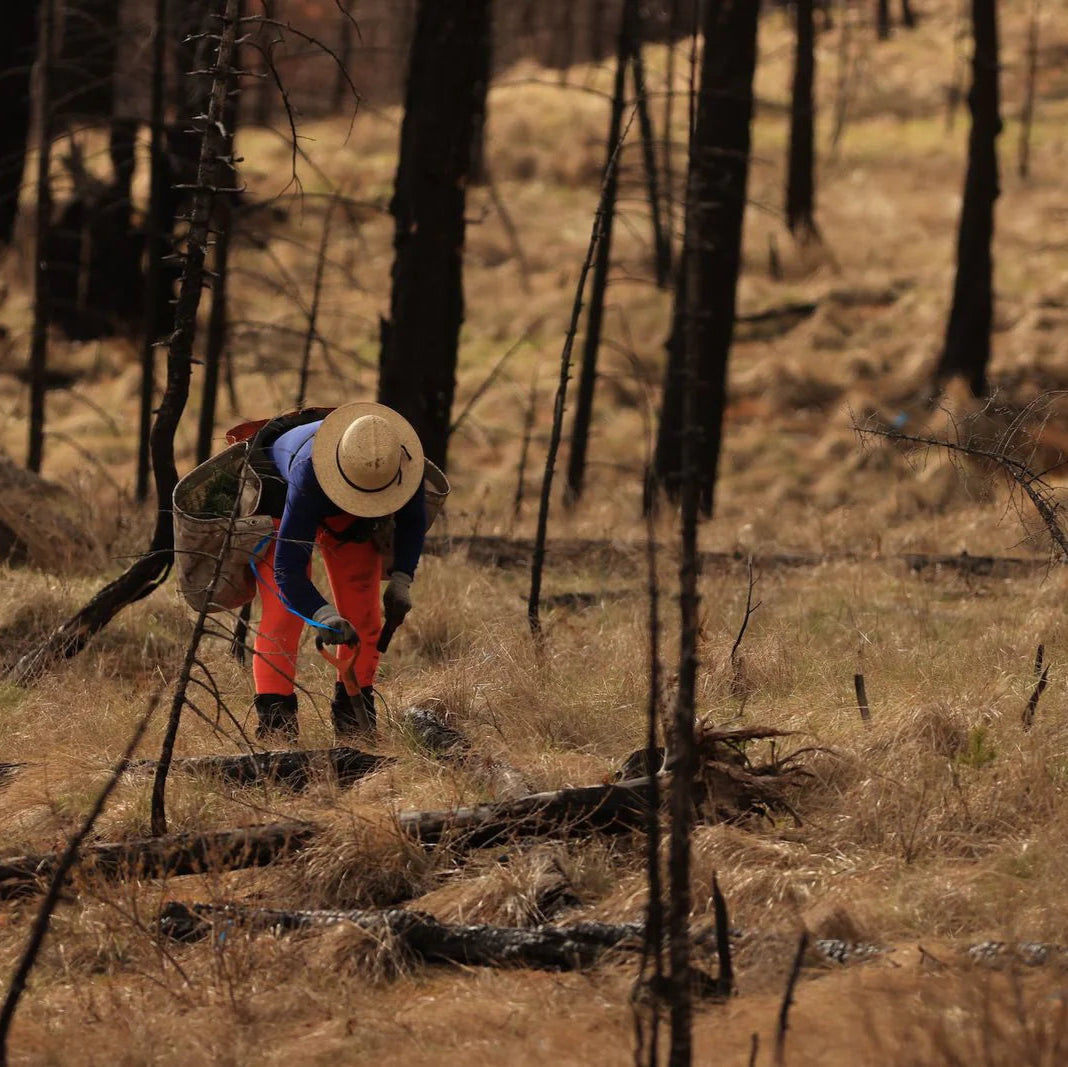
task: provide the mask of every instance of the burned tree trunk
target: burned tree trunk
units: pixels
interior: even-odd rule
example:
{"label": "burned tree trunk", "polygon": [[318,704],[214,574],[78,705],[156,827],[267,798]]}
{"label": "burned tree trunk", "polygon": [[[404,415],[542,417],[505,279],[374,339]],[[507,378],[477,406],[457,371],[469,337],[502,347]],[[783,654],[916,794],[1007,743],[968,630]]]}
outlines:
{"label": "burned tree trunk", "polygon": [[27,0],[14,5],[5,13],[4,32],[0,37],[0,91],[3,95],[5,116],[0,125],[0,244],[10,244],[13,237],[20,190],[26,158],[32,103],[32,72],[38,41],[39,9],[42,5],[36,0]]}
{"label": "burned tree trunk", "polygon": [[656,283],[660,289],[667,286],[671,273],[671,260],[670,243],[664,227],[661,214],[661,197],[657,169],[655,140],[650,113],[642,48],[643,34],[640,3],[634,3],[628,44],[630,49],[631,67],[635,86],[636,106],[641,135],[641,142],[654,247]]}
{"label": "burned tree trunk", "polygon": [[813,0],[796,0],[796,47],[792,98],[786,202],[785,207],[788,227],[795,238],[803,243],[818,235],[814,219],[814,102],[813,91],[815,71]]}
{"label": "burned tree trunk", "polygon": [[901,0],[902,25],[908,29],[914,29],[916,25],[916,18],[912,8],[911,0]]}
{"label": "burned tree trunk", "polygon": [[[229,195],[216,200],[214,225],[215,231],[211,309],[207,328],[196,454],[197,464],[204,462],[213,454],[213,439],[221,365],[228,339],[228,275],[233,206]],[[223,110],[223,143],[222,160],[232,160],[234,155],[234,141],[238,120],[238,96],[236,92],[237,77],[231,77]],[[238,184],[236,170],[231,162],[220,163],[215,181],[222,184],[231,192],[235,192]]]}
{"label": "burned tree trunk", "polygon": [[379,400],[401,412],[417,430],[428,458],[444,469],[454,393],[459,333],[463,317],[462,259],[465,233],[465,207],[475,118],[489,73],[485,42],[490,0],[420,0],[411,52],[396,185],[390,209],[395,221],[393,280],[390,319],[382,322],[382,337]]}
{"label": "burned tree trunk", "polygon": [[[750,129],[756,49],[757,4],[718,2],[710,3],[704,17],[705,52],[702,59],[701,82],[690,155],[683,255],[676,295],[652,480],[677,501],[682,489],[682,415],[686,385],[684,356],[687,318],[693,322],[700,356],[694,386],[700,419],[697,443],[697,468],[701,473],[700,508],[705,515],[712,514],[724,410],[727,362],[732,341],[750,152]],[[691,286],[689,274],[699,268],[700,281]]]}
{"label": "burned tree trunk", "polygon": [[78,117],[110,120],[114,113],[115,95],[114,78],[118,55],[120,0],[67,0],[65,4],[61,40],[56,59],[55,105],[57,118]]}
{"label": "burned tree trunk", "polygon": [[565,496],[565,502],[573,503],[580,497],[583,485],[597,371],[597,362],[600,343],[618,185],[619,166],[616,157],[622,129],[626,70],[631,48],[636,0],[624,0],[618,39],[615,77],[606,150],[607,154],[601,199],[602,227],[593,267],[588,315],[572,430]]}
{"label": "burned tree trunk", "polygon": [[157,517],[150,548],[126,572],[103,588],[88,604],[17,662],[9,677],[17,684],[27,684],[42,673],[55,658],[75,656],[121,609],[151,593],[166,578],[173,560],[174,547],[171,500],[178,479],[174,453],[174,435],[188,399],[197,312],[205,275],[205,264],[219,158],[226,153],[222,120],[234,55],[239,0],[221,0],[217,55],[213,72],[213,85],[206,115],[194,120],[202,133],[201,151],[187,237],[181,287],[175,314],[175,328],[169,340],[166,387],[149,441],[157,495]]}
{"label": "burned tree trunk", "polygon": [[1034,114],[1035,92],[1039,61],[1039,22],[1040,0],[1033,0],[1029,20],[1027,49],[1027,64],[1024,97],[1020,114],[1020,128],[1018,148],[1018,176],[1026,181],[1030,174],[1030,154],[1031,132]]}
{"label": "burned tree trunk", "polygon": [[136,488],[136,499],[142,502],[147,499],[149,474],[149,444],[154,396],[155,347],[161,334],[167,329],[166,323],[171,310],[168,299],[170,287],[169,276],[163,265],[173,221],[165,215],[170,198],[165,189],[169,179],[164,152],[164,116],[166,48],[167,0],[155,0],[152,48],[152,75],[150,100],[149,199],[145,225],[146,247],[142,331],[140,406]]}
{"label": "burned tree trunk", "polygon": [[40,472],[43,459],[48,328],[51,315],[50,282],[46,252],[51,234],[52,199],[50,170],[53,123],[53,69],[56,9],[54,0],[44,0],[41,7],[39,80],[38,87],[38,154],[36,188],[37,198],[34,267],[34,313],[29,366],[30,397],[28,453],[27,466],[32,472]]}
{"label": "burned tree trunk", "polygon": [[987,369],[991,352],[991,331],[993,318],[992,243],[994,228],[994,204],[1000,192],[996,140],[1001,128],[999,101],[998,46],[996,0],[971,0],[974,36],[973,79],[967,100],[972,119],[968,162],[957,244],[957,270],[944,348],[935,373],[938,384],[957,376],[964,377],[975,397],[987,395]]}
{"label": "burned tree trunk", "polygon": [[879,40],[887,40],[890,36],[891,28],[890,19],[889,0],[876,0],[876,12],[875,16],[877,36]]}

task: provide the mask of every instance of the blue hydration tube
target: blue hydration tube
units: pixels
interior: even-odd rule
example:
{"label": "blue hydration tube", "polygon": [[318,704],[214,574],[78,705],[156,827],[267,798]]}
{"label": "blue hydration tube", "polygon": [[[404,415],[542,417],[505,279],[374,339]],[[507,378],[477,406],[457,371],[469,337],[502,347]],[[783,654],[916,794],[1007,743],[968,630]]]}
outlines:
{"label": "blue hydration tube", "polygon": [[[284,608],[290,613],[296,616],[308,624],[318,629],[340,634],[342,631],[334,627],[327,626],[304,615],[291,606],[279,590],[279,598]],[[275,534],[268,534],[255,546],[249,560],[249,565],[258,583],[265,587],[267,587],[255,563],[255,558]]]}

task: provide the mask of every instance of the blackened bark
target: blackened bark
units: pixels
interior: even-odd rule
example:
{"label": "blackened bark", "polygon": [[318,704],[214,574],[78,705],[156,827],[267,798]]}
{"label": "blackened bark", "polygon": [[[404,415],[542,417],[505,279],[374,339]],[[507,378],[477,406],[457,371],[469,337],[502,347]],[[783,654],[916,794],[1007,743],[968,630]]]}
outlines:
{"label": "blackened bark", "polygon": [[492,18],[492,0],[489,1],[486,17],[481,27],[483,38],[480,46],[485,52],[485,77],[481,84],[476,86],[476,106],[473,121],[469,178],[471,184],[484,185],[488,183],[489,177],[486,160],[486,124],[488,112],[488,95],[492,74],[493,37]]}
{"label": "blackened bark", "polygon": [[661,214],[659,179],[657,169],[655,140],[650,114],[642,49],[643,34],[640,3],[634,3],[629,44],[639,124],[654,248],[656,280],[658,288],[665,288],[671,275],[670,243],[665,232]]}
{"label": "blackened bark", "polygon": [[118,54],[120,0],[66,0],[55,72],[55,110],[57,118],[78,117],[110,119],[114,113],[115,95],[114,77]]}
{"label": "blackened bark", "polygon": [[174,451],[174,435],[188,399],[197,316],[205,274],[205,262],[215,190],[214,183],[226,145],[222,119],[233,58],[239,0],[223,0],[220,34],[213,87],[205,117],[194,120],[201,131],[202,147],[192,201],[180,292],[175,312],[175,328],[169,340],[166,387],[150,437],[150,449],[157,496],[157,517],[150,548],[127,571],[103,588],[88,604],[17,662],[9,677],[17,684],[29,684],[60,657],[72,657],[124,607],[150,594],[166,578],[173,560],[174,544],[171,499],[178,480]]}
{"label": "blackened bark", "polygon": [[142,502],[147,499],[149,474],[149,444],[154,396],[155,347],[160,336],[167,328],[166,323],[171,310],[169,303],[170,280],[162,261],[166,253],[172,220],[166,218],[167,203],[172,199],[165,189],[169,180],[164,152],[164,119],[167,7],[167,0],[155,0],[152,48],[152,76],[150,96],[149,199],[145,225],[146,247],[142,331],[141,376],[138,451],[136,479],[136,499]]}
{"label": "blackened bark", "polygon": [[589,306],[573,423],[564,502],[574,503],[582,494],[595,388],[614,220],[618,188],[618,165],[615,161],[622,130],[626,71],[631,48],[636,0],[624,0],[617,46],[616,68],[608,134],[602,196],[602,229],[593,265]]}
{"label": "blackened bark", "polygon": [[353,0],[343,0],[339,5],[338,13],[341,37],[337,50],[337,67],[331,102],[331,110],[335,113],[340,113],[345,109],[346,103],[352,98],[348,74],[352,59],[354,37],[356,30],[351,15]]}
{"label": "blackened bark", "polygon": [[50,284],[46,253],[51,233],[52,200],[50,178],[51,146],[53,126],[53,76],[55,24],[55,0],[44,0],[40,10],[40,33],[41,49],[39,65],[38,98],[38,159],[36,185],[37,200],[34,267],[34,315],[29,366],[30,397],[28,453],[27,467],[32,471],[39,472],[43,461],[48,330],[51,315]]}
{"label": "blackened bark", "polygon": [[[207,328],[203,379],[196,451],[197,464],[206,461],[213,453],[213,437],[221,366],[228,341],[228,270],[232,220],[232,196],[226,195],[216,200],[214,225],[216,232],[214,246],[211,311]],[[223,157],[232,159],[234,155],[234,140],[239,119],[237,78],[231,77],[223,110]],[[236,168],[230,163],[223,163],[217,169],[216,180],[228,189],[237,189]]]}
{"label": "blackened bark", "polygon": [[916,18],[911,4],[911,0],[901,0],[902,20],[902,25],[908,29],[913,29],[916,25]]}
{"label": "blackened bark", "polygon": [[793,235],[802,242],[817,234],[814,218],[814,88],[815,64],[813,0],[796,0],[796,47],[792,99],[786,203],[785,207],[788,227]]}
{"label": "blackened bark", "polygon": [[891,28],[890,19],[889,0],[876,0],[876,28],[878,39],[885,40],[889,38]]}
{"label": "blackened bark", "polygon": [[428,458],[444,469],[454,393],[459,333],[463,318],[462,256],[464,247],[466,190],[471,162],[471,142],[478,102],[488,77],[488,57],[483,46],[490,0],[420,0],[411,52],[395,192],[389,207],[395,220],[393,283],[389,322],[383,323],[379,400],[402,413],[416,429]]}
{"label": "blackened bark", "polygon": [[945,344],[936,372],[937,383],[959,375],[965,379],[975,397],[987,395],[987,372],[991,351],[990,339],[993,318],[992,243],[994,228],[994,204],[1000,192],[996,140],[1000,132],[998,54],[996,0],[972,0],[972,14],[975,48],[972,67],[973,79],[968,99],[972,122],[969,140],[969,154],[957,246],[957,270]]}
{"label": "blackened bark", "polygon": [[1033,0],[1029,21],[1027,51],[1027,67],[1024,98],[1021,108],[1018,150],[1018,176],[1026,181],[1030,173],[1030,140],[1034,113],[1035,93],[1039,59],[1039,20],[1040,0]]}
{"label": "blackened bark", "polygon": [[0,36],[0,93],[4,102],[4,118],[0,125],[0,244],[8,244],[12,241],[17,214],[19,195],[25,164],[32,103],[32,70],[37,50],[40,0],[24,0],[4,12],[4,32]]}
{"label": "blackened bark", "polygon": [[[713,0],[704,16],[706,47],[702,61],[701,82],[690,155],[684,247],[677,290],[654,465],[655,482],[677,501],[682,487],[682,414],[686,387],[684,371],[685,321],[692,316],[698,333],[699,364],[695,389],[701,423],[697,452],[701,477],[700,508],[705,515],[712,514],[725,399],[727,359],[732,341],[749,162],[758,5],[740,0]],[[688,276],[700,263],[700,279],[692,286]]]}

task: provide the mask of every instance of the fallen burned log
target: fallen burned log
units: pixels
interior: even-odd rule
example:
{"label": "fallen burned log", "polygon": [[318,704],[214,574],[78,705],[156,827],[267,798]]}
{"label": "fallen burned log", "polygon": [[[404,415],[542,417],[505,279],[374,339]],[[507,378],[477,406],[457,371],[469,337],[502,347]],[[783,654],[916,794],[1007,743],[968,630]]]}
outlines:
{"label": "fallen burned log", "polygon": [[521,772],[501,761],[489,758],[477,752],[468,737],[455,727],[446,722],[444,716],[429,708],[409,707],[402,714],[402,721],[413,736],[429,753],[444,761],[459,765],[469,772],[495,796],[504,799],[517,799],[531,794],[531,787]]}
{"label": "fallen burned log", "polygon": [[590,965],[611,949],[620,947],[641,948],[642,922],[619,923],[579,922],[570,925],[520,928],[485,925],[448,925],[424,913],[397,909],[358,911],[289,911],[235,906],[170,902],[164,907],[159,920],[160,933],[180,941],[198,941],[228,927],[241,926],[262,930],[283,931],[343,924],[349,924],[372,935],[377,941],[397,944],[401,952],[427,962],[444,962],[478,966],[517,966],[568,971]]}
{"label": "fallen burned log", "polygon": [[650,778],[644,778],[618,784],[577,787],[532,794],[512,801],[440,811],[406,812],[395,817],[401,830],[426,845],[435,845],[447,840],[452,847],[471,849],[486,847],[507,839],[544,836],[557,833],[624,832],[642,829],[646,824],[651,794]]}
{"label": "fallen burned log", "polygon": [[[89,846],[82,850],[76,868],[79,876],[134,879],[201,874],[209,871],[232,870],[265,865],[306,848],[318,829],[309,823],[287,823],[199,833],[186,833]],[[0,859],[0,900],[37,892],[56,869],[61,852]]]}
{"label": "fallen burned log", "polygon": [[[986,577],[1007,578],[1049,569],[1058,564],[1046,557],[973,556],[968,554],[908,553],[897,555],[871,555],[848,552],[834,553],[773,553],[752,555],[752,564],[762,568],[797,568],[819,566],[828,563],[905,564],[913,573],[928,570],[949,570]],[[563,539],[546,544],[546,561],[551,564],[580,563],[592,570],[606,571],[615,568],[633,568],[646,554],[645,542],[595,539]],[[463,550],[472,562],[501,568],[530,567],[533,554],[533,540],[481,535],[428,538],[424,552],[438,556]],[[701,568],[747,568],[750,557],[746,552],[706,552],[698,554]],[[580,608],[589,605],[592,597],[610,598],[616,591],[606,591],[601,594],[562,594],[558,607]]]}
{"label": "fallen burned log", "polygon": [[[172,761],[172,771],[207,777],[216,777],[234,785],[245,786],[269,781],[285,785],[297,791],[304,790],[315,776],[332,773],[340,786],[346,787],[395,760],[389,757],[366,753],[349,747],[340,746],[328,749],[269,751],[259,753],[179,758]],[[131,761],[130,772],[153,773],[157,766],[157,760]]]}

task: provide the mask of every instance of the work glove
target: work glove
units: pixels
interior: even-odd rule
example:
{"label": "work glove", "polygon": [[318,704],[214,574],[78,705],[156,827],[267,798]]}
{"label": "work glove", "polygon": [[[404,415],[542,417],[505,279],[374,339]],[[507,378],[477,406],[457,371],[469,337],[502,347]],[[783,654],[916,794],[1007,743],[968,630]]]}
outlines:
{"label": "work glove", "polygon": [[340,644],[353,645],[358,642],[358,636],[355,629],[349,621],[340,616],[336,608],[332,604],[326,603],[312,615],[312,619],[319,627],[316,634],[319,641],[325,645],[335,645]]}
{"label": "work glove", "polygon": [[412,606],[410,587],[413,580],[411,576],[402,572],[394,571],[391,575],[383,597],[384,621],[387,630],[393,630],[401,625]]}

